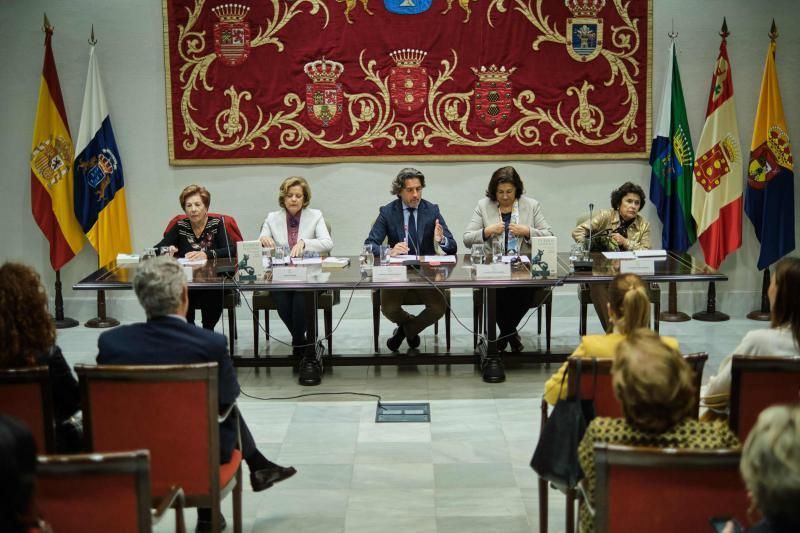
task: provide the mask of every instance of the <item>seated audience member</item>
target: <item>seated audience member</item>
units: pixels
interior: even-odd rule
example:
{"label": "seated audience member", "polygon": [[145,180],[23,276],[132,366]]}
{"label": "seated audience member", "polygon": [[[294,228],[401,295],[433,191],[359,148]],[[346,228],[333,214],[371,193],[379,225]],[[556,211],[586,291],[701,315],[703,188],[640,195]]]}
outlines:
{"label": "seated audience member", "polygon": [[49,368],[54,414],[56,421],[56,440],[57,450],[63,453],[79,451],[81,445],[80,429],[69,420],[80,410],[80,395],[77,382],[59,347],[55,343],[55,326],[47,310],[48,298],[37,272],[26,265],[8,262],[0,266],[0,348],[0,368],[18,368],[45,365]]}
{"label": "seated audience member", "polygon": [[800,406],[772,406],[762,412],[744,444],[740,465],[741,474],[751,499],[752,510],[758,509],[764,519],[747,531],[758,533],[797,533],[800,528]]}
{"label": "seated audience member", "polygon": [[778,262],[768,290],[768,296],[770,304],[771,325],[769,329],[752,330],[745,335],[740,343],[734,350],[721,364],[718,371],[701,390],[701,402],[723,412],[727,409],[731,383],[731,367],[733,355],[762,356],[800,356],[800,291],[800,257],[787,257]]}
{"label": "seated audience member", "polygon": [[[240,391],[234,367],[227,351],[227,341],[223,335],[188,324],[185,317],[188,306],[188,290],[182,268],[175,259],[163,256],[140,263],[133,282],[135,293],[147,316],[147,322],[121,326],[105,332],[99,336],[97,363],[107,365],[152,365],[206,363],[216,362],[218,366],[220,412],[235,401]],[[256,493],[296,474],[294,467],[282,467],[268,460],[258,449],[244,419],[240,417],[241,452],[250,470],[250,483]],[[236,441],[236,421],[231,415],[220,426],[220,462],[229,462]],[[198,531],[206,531],[210,526],[210,509],[198,509]]]}
{"label": "seated audience member", "polygon": [[[613,358],[620,343],[632,332],[641,328],[649,328],[650,320],[650,304],[645,285],[641,278],[634,274],[619,274],[611,282],[608,288],[609,300],[607,304],[609,319],[613,328],[611,332],[605,335],[585,335],[572,355],[589,358]],[[544,396],[547,402],[554,405],[559,398],[559,390],[561,390],[560,399],[566,398],[567,390],[566,380],[562,383],[569,364],[565,362],[546,382]],[[663,341],[673,349],[679,350],[678,341],[671,337],[662,337]]]}
{"label": "seated audience member", "polygon": [[[576,243],[584,243],[588,237],[591,227],[592,241],[588,246],[591,251],[630,251],[650,249],[650,223],[639,213],[647,201],[643,188],[628,181],[611,193],[611,209],[602,210],[590,220],[585,221],[573,230],[572,236]],[[606,311],[609,296],[605,284],[589,284],[593,304],[604,331],[608,331],[608,317]]]}
{"label": "seated audience member", "polygon": [[[484,199],[479,200],[463,236],[463,241],[468,251],[474,245],[483,245],[484,255],[492,254],[492,242],[499,241],[505,254],[515,253],[531,255],[531,237],[553,235],[551,228],[545,219],[538,201],[528,196],[523,196],[524,190],[523,182],[514,167],[506,166],[495,171],[490,179]],[[513,352],[521,352],[524,347],[516,328],[529,309],[540,305],[548,293],[548,289],[529,287],[514,287],[496,289],[496,319],[499,329],[498,350],[502,352],[509,344]]]}
{"label": "seated audience member", "polygon": [[[585,477],[582,482],[590,505],[594,507],[595,480],[594,443],[601,443],[656,447],[709,449],[734,447],[740,445],[738,440],[723,421],[701,422],[693,417],[696,405],[696,394],[693,371],[678,351],[665,343],[654,331],[639,329],[631,333],[619,345],[612,369],[614,391],[623,408],[624,418],[597,417],[589,425],[579,447],[579,461]],[[593,517],[583,503],[580,507],[580,532],[594,531]]]}
{"label": "seated audience member", "polygon": [[[373,253],[377,254],[385,239],[388,243],[391,256],[405,255],[426,256],[441,254],[454,255],[457,251],[457,245],[437,205],[422,198],[426,178],[420,171],[413,168],[403,168],[392,181],[391,193],[396,199],[380,208],[379,213],[364,244],[372,246]],[[446,302],[442,293],[435,288],[425,289],[381,289],[381,312],[397,326],[386,344],[392,352],[397,352],[405,339],[410,348],[418,348],[421,341],[418,334],[443,316],[446,310]],[[412,315],[403,309],[402,305],[406,292],[414,291],[425,307],[418,315]]]}
{"label": "seated audience member", "polygon": [[0,415],[0,530],[4,533],[16,533],[47,532],[51,531],[47,525],[36,518],[33,502],[35,480],[36,458],[37,453],[34,438],[29,429],[15,419],[4,415]]}
{"label": "seated audience member", "polygon": [[[268,213],[259,236],[263,247],[289,246],[291,257],[303,257],[304,252],[329,252],[334,246],[321,211],[308,207],[311,199],[311,189],[305,178],[294,176],[286,179],[280,186],[278,200],[281,209]],[[287,290],[270,290],[280,317],[292,336],[292,355],[297,356],[305,356],[300,369],[302,381],[304,375],[311,380],[318,380],[321,373],[321,369],[314,353],[313,339],[307,338],[308,326],[306,322],[305,291]]]}
{"label": "seated audience member", "polygon": [[[180,206],[188,217],[178,221],[155,246],[157,250],[165,246],[169,247],[170,255],[191,260],[213,259],[235,255],[235,243],[231,243],[221,218],[209,217],[208,212],[211,199],[209,191],[204,187],[190,184],[181,193],[179,197]],[[201,310],[203,328],[213,330],[222,314],[224,295],[222,290],[195,289],[189,291],[189,306],[186,318],[190,324],[194,324],[196,308]]]}

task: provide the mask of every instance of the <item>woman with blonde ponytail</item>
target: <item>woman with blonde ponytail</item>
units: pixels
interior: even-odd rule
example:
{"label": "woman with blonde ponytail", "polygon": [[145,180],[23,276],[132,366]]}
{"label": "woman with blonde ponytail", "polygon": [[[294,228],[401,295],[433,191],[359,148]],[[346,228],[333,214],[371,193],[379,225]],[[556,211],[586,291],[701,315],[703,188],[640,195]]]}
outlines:
{"label": "woman with blonde ponytail", "polygon": [[[589,358],[613,358],[619,344],[635,330],[641,328],[649,328],[650,320],[650,302],[645,284],[640,277],[634,274],[619,274],[611,282],[608,289],[609,299],[607,307],[610,322],[612,326],[611,332],[605,335],[588,335],[583,337],[581,343],[571,355]],[[561,399],[566,398],[567,387],[560,387],[568,366],[565,362],[554,375],[549,378],[545,385],[544,399],[553,406],[559,398],[559,390],[561,389]],[[671,337],[661,337],[665,344],[674,349],[679,350],[678,341]]]}

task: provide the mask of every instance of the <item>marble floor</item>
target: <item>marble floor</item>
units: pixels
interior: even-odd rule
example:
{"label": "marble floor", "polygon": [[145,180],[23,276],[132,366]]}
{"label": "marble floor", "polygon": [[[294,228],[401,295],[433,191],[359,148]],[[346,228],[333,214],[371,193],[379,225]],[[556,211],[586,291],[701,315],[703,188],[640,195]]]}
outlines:
{"label": "marble floor", "polygon": [[[535,473],[528,466],[538,435],[540,401],[545,380],[556,367],[533,364],[508,370],[505,384],[485,384],[473,365],[426,365],[333,367],[318,387],[300,387],[291,368],[239,369],[241,387],[240,406],[263,453],[281,465],[295,465],[298,475],[257,495],[245,483],[243,512],[244,532],[397,533],[538,532],[538,504]],[[693,322],[661,324],[661,334],[678,336],[683,352],[707,351],[710,356],[705,373],[705,380],[748,330],[767,327],[765,323],[736,319],[721,323]],[[375,423],[376,399],[349,393],[379,394],[383,401],[430,401],[431,423]],[[370,318],[344,318],[334,333],[334,351],[350,353],[371,353],[372,340]],[[98,331],[81,326],[58,332],[58,341],[70,363],[94,363]],[[553,345],[573,348],[578,342],[576,317],[553,318]],[[238,323],[237,353],[252,354],[252,324],[244,308]],[[564,497],[550,491],[550,531],[564,531]],[[471,351],[473,335],[453,320],[452,352]],[[444,327],[436,338],[431,328],[422,335],[423,351],[444,351]],[[536,336],[535,316],[521,332],[527,347],[543,345],[544,339]],[[260,353],[283,354],[289,351],[276,340],[265,346],[262,338]],[[281,340],[288,336],[274,311],[271,316],[271,333]],[[174,529],[170,516],[155,529],[163,533]],[[230,498],[222,504],[232,532]],[[601,332],[596,318],[590,315],[590,333]],[[187,525],[193,530],[196,513],[187,511]],[[391,333],[391,324],[383,320],[382,335]],[[471,325],[468,308],[459,319]]]}

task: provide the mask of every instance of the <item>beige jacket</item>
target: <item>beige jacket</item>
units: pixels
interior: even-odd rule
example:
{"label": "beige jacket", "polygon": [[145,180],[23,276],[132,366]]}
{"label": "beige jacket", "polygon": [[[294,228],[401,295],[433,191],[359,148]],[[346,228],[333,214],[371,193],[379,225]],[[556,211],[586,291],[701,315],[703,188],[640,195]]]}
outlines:
{"label": "beige jacket", "polygon": [[[474,210],[470,221],[463,235],[463,241],[468,250],[474,244],[484,244],[484,249],[487,254],[491,253],[492,238],[484,242],[483,229],[488,226],[502,221],[498,203],[485,196],[479,201]],[[547,222],[542,214],[539,202],[530,197],[523,196],[519,197],[519,224],[530,226],[530,236],[553,236],[551,227]],[[530,238],[524,238],[520,246],[520,254],[531,254]],[[498,239],[504,236],[497,236]]]}
{"label": "beige jacket", "polygon": [[[627,234],[628,245],[625,247],[621,246],[617,247],[622,250],[643,250],[650,249],[650,225],[641,215],[637,215],[635,220],[628,229]],[[620,217],[618,211],[613,209],[605,209],[596,214],[591,221],[591,230],[594,235],[604,231],[609,232],[617,229],[620,225]],[[589,234],[590,221],[586,220],[575,228],[572,233],[573,239],[578,243],[583,243]],[[610,249],[615,249],[616,244],[613,240],[608,239]]]}

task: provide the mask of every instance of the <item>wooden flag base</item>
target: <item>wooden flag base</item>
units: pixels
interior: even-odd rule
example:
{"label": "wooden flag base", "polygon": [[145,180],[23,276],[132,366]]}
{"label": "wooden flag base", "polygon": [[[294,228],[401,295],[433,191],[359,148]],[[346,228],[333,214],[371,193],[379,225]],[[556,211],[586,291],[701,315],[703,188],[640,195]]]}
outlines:
{"label": "wooden flag base", "polygon": [[118,320],[114,318],[106,316],[105,290],[98,290],[97,297],[98,317],[93,318],[86,322],[85,326],[89,328],[107,328],[116,326],[120,324]]}
{"label": "wooden flag base", "polygon": [[77,326],[80,324],[77,320],[64,316],[63,298],[62,291],[62,286],[60,276],[60,270],[55,271],[56,276],[55,287],[55,309],[54,324],[57,329],[65,329]]}
{"label": "wooden flag base", "polygon": [[770,273],[769,268],[765,268],[763,275],[761,302],[761,306],[759,310],[754,310],[747,314],[748,319],[760,321],[768,321],[771,319],[770,312],[770,307],[768,297],[768,291],[770,283]]}
{"label": "wooden flag base", "polygon": [[707,299],[707,307],[706,311],[696,312],[692,316],[695,320],[713,322],[717,322],[726,321],[730,319],[729,315],[718,311],[715,309],[716,299],[715,282],[710,282]]}
{"label": "wooden flag base", "polygon": [[677,310],[677,299],[676,282],[672,281],[668,283],[668,309],[660,314],[660,320],[667,322],[683,322],[691,320],[691,317],[687,314]]}

